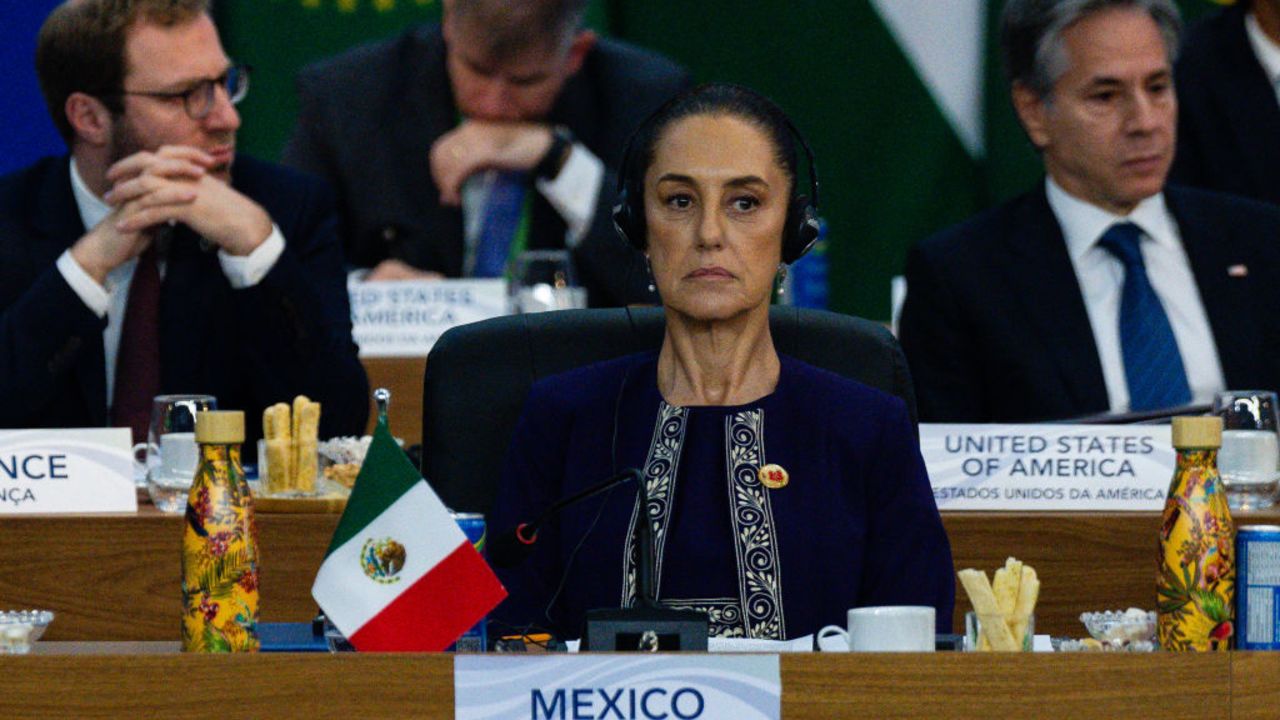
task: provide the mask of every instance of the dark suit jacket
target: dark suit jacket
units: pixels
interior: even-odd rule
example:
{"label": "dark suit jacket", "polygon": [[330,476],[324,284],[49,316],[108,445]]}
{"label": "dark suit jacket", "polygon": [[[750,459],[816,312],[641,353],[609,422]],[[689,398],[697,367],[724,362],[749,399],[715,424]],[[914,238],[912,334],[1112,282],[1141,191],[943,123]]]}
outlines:
{"label": "dark suit jacket", "polygon": [[[251,288],[232,290],[214,252],[202,250],[194,233],[181,225],[170,243],[161,293],[160,322],[162,393],[197,392],[215,394],[222,409],[245,409],[248,441],[258,438],[263,407],[304,393],[323,404],[322,436],[363,433],[368,411],[368,383],[351,338],[350,311],[330,194],[319,180],[239,155],[233,167],[233,186],[265,208],[286,238],[286,250],[262,281]],[[0,180],[0,428],[102,426],[107,422],[103,330],[106,322],[86,307],[55,267],[56,258],[85,233],[71,188],[68,157],[48,158]]]}
{"label": "dark suit jacket", "polygon": [[[438,25],[416,28],[390,40],[363,46],[304,69],[297,80],[301,104],[297,128],[284,154],[285,162],[328,179],[338,192],[342,234],[349,262],[368,268],[389,257],[453,277],[462,275],[465,251],[462,214],[458,208],[441,206],[429,168],[429,151],[436,140],[459,123],[445,64],[445,45]],[[688,73],[667,59],[618,42],[600,39],[580,69],[565,85],[546,121],[567,126],[578,140],[604,161],[607,170],[592,224],[575,253],[576,268],[594,306],[653,301],[638,253],[619,241],[609,218],[617,181],[616,174],[628,136],[653,109],[688,85]],[[535,190],[529,248],[564,248],[565,223],[551,205]]]}
{"label": "dark suit jacket", "polygon": [[[1108,411],[1108,398],[1089,319],[1060,227],[1050,208],[1042,187],[919,243],[909,251],[906,274],[909,288],[900,323],[900,338],[915,382],[920,419],[932,422],[1024,422],[1075,417]],[[1228,387],[1280,388],[1280,221],[1280,208],[1226,195],[1170,186],[1165,190],[1166,203],[1177,222],[1219,354]],[[1245,277],[1230,277],[1228,269],[1239,264],[1248,269]]]}
{"label": "dark suit jacket", "polygon": [[1179,183],[1211,189],[1280,204],[1280,106],[1274,88],[1252,50],[1244,28],[1245,7],[1233,6],[1213,14],[1191,29],[1175,69],[1180,106],[1178,147],[1171,179]]}

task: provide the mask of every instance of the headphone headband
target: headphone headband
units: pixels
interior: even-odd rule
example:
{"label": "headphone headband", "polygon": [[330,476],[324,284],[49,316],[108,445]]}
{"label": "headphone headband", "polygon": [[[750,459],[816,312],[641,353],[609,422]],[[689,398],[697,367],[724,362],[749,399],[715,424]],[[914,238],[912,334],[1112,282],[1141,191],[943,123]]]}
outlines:
{"label": "headphone headband", "polygon": [[[782,261],[791,264],[807,253],[819,236],[818,208],[820,187],[814,154],[803,135],[786,114],[766,98],[760,97],[773,108],[804,153],[808,170],[809,192],[808,196],[798,193],[799,180],[794,178],[782,240]],[[624,148],[622,163],[618,173],[617,200],[612,212],[615,228],[624,241],[641,251],[646,248],[647,242],[642,189],[633,188],[636,169],[637,139],[649,138],[654,124],[669,111],[670,107],[682,98],[682,94],[669,100],[648,116],[630,136]]]}

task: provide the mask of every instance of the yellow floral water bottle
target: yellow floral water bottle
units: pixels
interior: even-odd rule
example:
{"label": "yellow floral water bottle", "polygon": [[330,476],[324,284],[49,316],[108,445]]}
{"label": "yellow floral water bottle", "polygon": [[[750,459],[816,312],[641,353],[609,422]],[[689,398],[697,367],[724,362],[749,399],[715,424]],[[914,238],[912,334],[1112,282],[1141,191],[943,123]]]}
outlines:
{"label": "yellow floral water bottle", "polygon": [[240,411],[204,411],[197,414],[195,434],[200,453],[199,463],[189,495],[185,519],[182,564],[183,617],[182,624],[182,646],[186,652],[253,652],[259,649],[257,630],[259,596],[258,591],[258,554],[252,504],[240,459],[240,446],[244,439],[244,414]]}
{"label": "yellow floral water bottle", "polygon": [[1235,568],[1233,526],[1223,485],[1217,469],[1217,453],[1221,444],[1222,422],[1221,417],[1178,417],[1173,419],[1172,440],[1177,453],[1177,464],[1164,510],[1159,542],[1160,562],[1158,581],[1158,637],[1162,649],[1193,651],[1229,650],[1234,632]]}

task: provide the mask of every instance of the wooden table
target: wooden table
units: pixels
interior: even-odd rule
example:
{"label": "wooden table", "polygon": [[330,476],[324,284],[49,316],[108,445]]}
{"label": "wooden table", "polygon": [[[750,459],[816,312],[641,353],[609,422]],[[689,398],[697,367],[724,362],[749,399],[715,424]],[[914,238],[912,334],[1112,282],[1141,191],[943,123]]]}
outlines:
{"label": "wooden table", "polygon": [[[1055,717],[1085,720],[1096,718],[1274,718],[1279,692],[1280,654],[1245,653],[1124,655],[1120,654],[794,654],[781,656],[782,713],[785,718],[992,718]],[[0,656],[0,677],[5,677],[5,691],[0,694],[0,716],[7,718],[92,717],[161,717],[204,718],[293,716],[310,718],[453,718],[453,693],[451,655],[275,654],[220,656],[155,653],[155,648],[104,655],[70,646],[27,656]]]}
{"label": "wooden table", "polygon": [[[33,517],[0,517],[0,608],[40,607],[59,613],[45,636],[51,640],[175,640],[179,637],[181,517],[161,514],[148,506],[136,515]],[[1036,627],[1040,634],[1081,635],[1078,614],[1087,610],[1154,607],[1155,553],[1159,516],[1154,513],[953,513],[944,513],[956,568],[977,567],[991,572],[1011,554],[1035,566],[1043,583]],[[307,621],[317,612],[309,590],[336,525],[338,515],[260,514],[262,621]],[[1238,523],[1280,523],[1280,512],[1240,516]],[[955,627],[960,627],[968,601],[958,593]]]}

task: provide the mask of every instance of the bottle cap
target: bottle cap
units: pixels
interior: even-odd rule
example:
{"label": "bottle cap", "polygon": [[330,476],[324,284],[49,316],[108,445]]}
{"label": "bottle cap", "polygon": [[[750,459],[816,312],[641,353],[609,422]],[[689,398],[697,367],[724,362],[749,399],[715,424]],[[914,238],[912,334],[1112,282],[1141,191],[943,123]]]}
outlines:
{"label": "bottle cap", "polygon": [[1221,446],[1221,440],[1223,424],[1222,418],[1217,416],[1185,416],[1172,418],[1172,445],[1178,449],[1194,449],[1217,448]]}
{"label": "bottle cap", "polygon": [[245,436],[244,412],[237,410],[224,410],[220,411],[199,411],[196,417],[195,440],[199,443],[224,444],[243,443]]}

